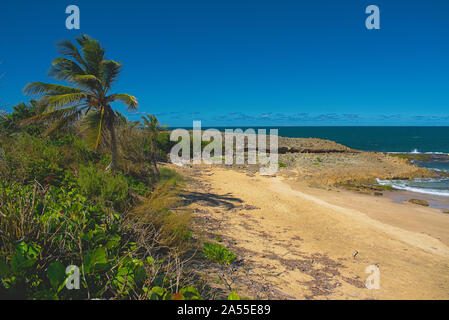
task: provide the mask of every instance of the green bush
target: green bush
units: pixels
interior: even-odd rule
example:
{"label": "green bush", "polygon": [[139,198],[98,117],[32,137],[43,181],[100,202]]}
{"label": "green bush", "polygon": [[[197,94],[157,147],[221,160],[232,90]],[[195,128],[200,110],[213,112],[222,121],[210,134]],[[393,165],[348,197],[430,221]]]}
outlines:
{"label": "green bush", "polygon": [[6,180],[28,183],[36,180],[42,184],[47,184],[60,185],[65,176],[64,167],[65,162],[61,153],[57,147],[49,143],[44,138],[30,136],[26,135],[17,135],[13,138],[2,138],[0,142],[0,153],[4,154],[0,162],[0,174]]}
{"label": "green bush", "polygon": [[175,142],[170,141],[170,133],[168,132],[161,132],[160,134],[156,136],[156,146],[159,151],[158,156],[159,160],[163,160],[166,161],[170,152],[172,148],[175,144]]}
{"label": "green bush", "polygon": [[202,251],[203,255],[209,260],[211,260],[220,264],[227,264],[229,265],[232,261],[236,259],[236,255],[231,251],[226,248],[220,244],[213,244],[208,242],[204,242],[204,247]]}
{"label": "green bush", "polygon": [[34,124],[30,124],[25,127],[20,126],[20,121],[27,119],[34,116],[39,112],[39,108],[36,100],[31,100],[30,103],[20,103],[13,107],[12,113],[0,113],[0,131],[6,135],[10,135],[19,132],[26,132],[31,135],[37,135],[44,130],[45,127],[41,124],[42,125]]}
{"label": "green bush", "polygon": [[[145,261],[138,258],[134,243],[123,235],[121,217],[117,214],[107,213],[97,205],[93,204],[75,191],[65,191],[52,187],[45,191],[33,186],[8,185],[0,188],[0,211],[6,216],[1,222],[2,236],[0,242],[0,295],[10,298],[29,299],[48,299],[89,297],[94,298],[118,295],[127,296],[131,287],[139,284],[141,289],[146,278]],[[70,265],[77,265],[83,273],[81,290],[67,291],[63,285],[66,279],[65,268]]]}
{"label": "green bush", "polygon": [[[183,273],[182,264],[173,264],[173,260],[182,261],[184,252],[189,249],[190,233],[190,215],[182,210],[173,210],[177,205],[179,191],[183,180],[181,176],[172,170],[161,168],[161,177],[150,181],[151,174],[143,154],[142,141],[133,137],[143,136],[140,130],[131,128],[130,141],[119,141],[119,170],[113,173],[104,171],[111,159],[106,143],[95,150],[84,140],[78,136],[76,127],[68,128],[49,137],[38,135],[30,125],[22,130],[14,117],[1,121],[12,121],[14,126],[4,122],[0,126],[8,124],[9,131],[0,130],[0,299],[171,299],[201,299],[200,294],[191,286],[190,279],[176,276]],[[81,273],[81,290],[69,290],[64,286],[67,279],[66,266],[77,265]],[[169,149],[169,135],[164,133],[157,142],[162,150]]]}
{"label": "green bush", "polygon": [[101,201],[104,205],[109,205],[117,209],[125,209],[128,203],[127,199],[129,186],[126,177],[120,174],[112,174],[98,168],[91,164],[88,167],[80,166],[79,171],[78,183],[81,193],[86,196],[93,197],[97,200]]}
{"label": "green bush", "polygon": [[[162,268],[163,259],[157,262],[149,255],[153,236],[142,231],[142,227],[148,226],[148,221],[141,223],[127,219],[118,214],[105,211],[100,205],[96,204],[74,190],[68,191],[53,187],[46,190],[40,189],[37,185],[21,186],[17,184],[2,184],[0,188],[0,211],[4,217],[0,220],[0,298],[17,299],[77,299],[96,298],[107,299],[111,298],[120,299],[129,298],[162,299],[158,294],[162,292],[163,299],[200,299],[199,292],[188,286],[175,293],[170,287],[170,281],[165,274],[158,274]],[[80,283],[80,290],[69,290],[64,286],[67,279],[66,268],[71,265],[78,266],[81,272]]]}

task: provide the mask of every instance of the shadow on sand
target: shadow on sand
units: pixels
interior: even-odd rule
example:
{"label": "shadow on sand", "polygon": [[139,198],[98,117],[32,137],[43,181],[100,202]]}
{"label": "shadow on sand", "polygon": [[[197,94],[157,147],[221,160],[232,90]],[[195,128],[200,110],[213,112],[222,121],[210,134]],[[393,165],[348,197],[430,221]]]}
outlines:
{"label": "shadow on sand", "polygon": [[224,207],[228,210],[234,209],[238,204],[242,204],[243,202],[241,199],[234,197],[229,193],[224,195],[220,195],[211,193],[191,192],[187,192],[182,194],[183,201],[184,205],[188,205],[197,202],[204,202],[208,205],[218,207]]}

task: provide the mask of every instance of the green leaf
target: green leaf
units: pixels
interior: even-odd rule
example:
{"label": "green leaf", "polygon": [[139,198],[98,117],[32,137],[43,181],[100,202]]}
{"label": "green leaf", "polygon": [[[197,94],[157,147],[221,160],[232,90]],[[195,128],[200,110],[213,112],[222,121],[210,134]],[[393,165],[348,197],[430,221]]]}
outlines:
{"label": "green leaf", "polygon": [[167,290],[157,286],[154,286],[149,292],[150,296],[150,300],[164,300],[168,293]]}
{"label": "green leaf", "polygon": [[181,288],[180,293],[187,299],[194,300],[198,300],[202,298],[196,288],[192,287],[186,287],[182,289]]}
{"label": "green leaf", "polygon": [[125,294],[128,294],[129,289],[133,287],[135,282],[134,281],[134,274],[132,270],[130,268],[122,266],[118,270],[116,275],[113,281],[113,284],[118,287],[119,291]]}
{"label": "green leaf", "polygon": [[112,235],[114,236],[111,236],[109,241],[107,242],[106,247],[108,249],[114,248],[119,246],[121,237],[117,235]]}
{"label": "green leaf", "polygon": [[65,268],[63,264],[59,262],[54,262],[48,266],[47,272],[47,276],[50,280],[51,286],[55,289],[59,288],[66,278]]}
{"label": "green leaf", "polygon": [[29,268],[33,266],[38,260],[37,258],[40,248],[38,245],[32,244],[29,245],[24,242],[20,242],[22,243],[17,244],[13,256],[11,260],[11,270],[15,275],[19,275],[24,272]]}
{"label": "green leaf", "polygon": [[97,263],[107,263],[106,253],[106,249],[104,248],[99,248],[93,251],[93,256],[92,256],[96,264]]}
{"label": "green leaf", "polygon": [[234,291],[230,293],[228,297],[228,300],[241,300],[239,295],[237,295]]}
{"label": "green leaf", "polygon": [[105,270],[108,266],[108,262],[106,256],[106,249],[104,248],[98,248],[88,253],[87,253],[84,258],[84,263],[85,271],[86,273],[90,273],[95,270],[100,271]]}

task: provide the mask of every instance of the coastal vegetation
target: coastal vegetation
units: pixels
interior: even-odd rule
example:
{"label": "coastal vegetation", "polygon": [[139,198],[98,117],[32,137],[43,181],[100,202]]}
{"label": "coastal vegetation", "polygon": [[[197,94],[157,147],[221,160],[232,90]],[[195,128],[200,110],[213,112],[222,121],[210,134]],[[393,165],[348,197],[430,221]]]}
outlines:
{"label": "coastal vegetation", "polygon": [[[59,42],[58,47],[63,57],[54,60],[48,75],[67,82],[68,86],[32,81],[23,91],[37,96],[28,103],[19,104],[0,117],[0,297],[8,299],[201,299],[201,294],[195,288],[195,281],[187,275],[183,261],[193,245],[191,215],[180,207],[179,196],[184,184],[183,178],[174,171],[164,167],[158,168],[157,163],[166,161],[171,145],[168,133],[154,115],[147,115],[142,122],[131,122],[113,108],[112,103],[116,101],[124,103],[130,111],[138,108],[137,99],[131,95],[111,93],[112,87],[121,70],[121,63],[105,59],[105,50],[99,42],[87,36],[76,38],[76,45],[69,41]],[[73,273],[67,272],[69,265],[79,269],[79,290],[67,290],[66,285]]]}
{"label": "coastal vegetation", "polygon": [[220,264],[224,264],[229,265],[232,261],[236,259],[236,255],[231,251],[224,247],[223,245],[206,242],[205,244],[204,242],[203,254],[207,259],[211,260]]}
{"label": "coastal vegetation", "polygon": [[95,150],[109,133],[111,156],[110,170],[116,170],[118,158],[116,127],[121,115],[111,108],[111,103],[119,101],[126,105],[129,111],[136,110],[138,106],[137,98],[125,93],[109,94],[112,86],[121,72],[121,63],[105,59],[105,50],[98,41],[93,39],[86,35],[82,35],[75,40],[80,45],[80,50],[70,41],[62,41],[57,44],[60,54],[64,57],[59,57],[53,60],[49,75],[57,80],[68,82],[68,86],[38,82],[31,82],[24,87],[24,93],[35,95],[43,95],[39,102],[43,107],[42,111],[25,121],[45,121],[50,124],[44,133],[48,134],[81,119],[84,132]]}
{"label": "coastal vegetation", "polygon": [[[282,277],[297,269],[311,277],[312,281],[300,284],[302,296],[304,284],[309,287],[312,297],[329,295],[337,286],[332,277],[339,276],[338,263],[321,253],[335,249],[326,243],[319,242],[325,249],[310,254],[291,252],[295,259],[285,258],[285,249],[294,246],[301,249],[303,238],[318,242],[316,235],[335,230],[328,217],[329,207],[321,207],[315,203],[315,209],[292,218],[294,222],[276,218],[283,212],[295,212],[304,207],[299,196],[290,202],[290,193],[281,189],[273,193],[271,181],[254,178],[257,166],[233,165],[234,171],[218,172],[223,180],[214,180],[214,191],[204,182],[195,181],[187,193],[185,187],[189,180],[164,164],[173,145],[168,129],[153,115],[147,114],[138,121],[131,121],[115,109],[115,102],[122,102],[130,112],[138,108],[137,98],[127,93],[112,93],[113,86],[121,71],[121,63],[106,59],[105,50],[99,42],[87,36],[80,36],[75,43],[64,41],[57,45],[62,56],[53,61],[49,75],[68,85],[32,82],[23,90],[34,97],[29,101],[18,104],[8,113],[0,113],[0,299],[136,299],[173,300],[215,298],[241,299],[235,290],[240,291],[246,280],[254,297],[290,297],[267,282],[265,276]],[[417,177],[433,177],[436,173],[412,165],[409,160],[423,160],[427,159],[357,151],[328,140],[280,137],[279,166],[282,174],[321,189],[339,187],[380,196],[394,188],[377,184],[377,179],[411,179]],[[262,275],[263,281],[256,286],[260,274],[249,267],[255,257],[276,268]],[[287,232],[293,227],[300,230],[272,243],[276,252],[266,252],[266,247],[258,245]],[[195,230],[195,220],[200,213],[204,235]],[[192,176],[201,175],[198,169],[189,167],[182,172]],[[360,281],[345,276],[340,279],[360,288]],[[317,231],[303,224],[303,215],[313,222]],[[345,249],[353,246],[353,242],[334,241]],[[219,289],[206,283],[214,275]],[[426,201],[411,198],[412,203],[428,206]],[[241,245],[243,239],[251,244],[252,252]],[[235,186],[231,192],[223,191],[228,182]],[[185,208],[194,202],[198,205],[189,211]],[[204,179],[218,179],[212,172]],[[341,220],[352,231],[353,225],[345,220]],[[79,282],[70,283],[79,274]],[[286,272],[277,272],[286,265]],[[211,142],[202,141],[203,148]],[[339,220],[345,215],[333,215]],[[285,223],[281,230],[277,223]]]}

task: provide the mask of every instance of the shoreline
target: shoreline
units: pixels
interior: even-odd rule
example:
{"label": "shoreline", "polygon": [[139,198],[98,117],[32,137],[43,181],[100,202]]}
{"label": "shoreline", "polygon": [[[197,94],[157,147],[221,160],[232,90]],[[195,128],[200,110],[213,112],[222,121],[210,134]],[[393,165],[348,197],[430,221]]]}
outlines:
{"label": "shoreline", "polygon": [[[217,289],[235,291],[241,295],[257,299],[449,299],[449,215],[442,210],[447,202],[427,195],[404,191],[392,191],[391,187],[379,185],[377,179],[396,179],[435,178],[439,173],[414,165],[409,159],[381,153],[354,150],[329,140],[280,137],[279,172],[271,176],[260,176],[258,165],[188,165],[181,167],[172,166],[191,181],[185,192],[193,192],[199,201],[189,204],[187,208],[193,212],[201,239],[211,242],[218,242],[238,255],[237,262],[228,268],[207,268],[202,272],[210,278],[228,279],[223,283],[217,282]],[[381,273],[382,283],[380,290],[369,290],[365,284],[367,267],[377,266]],[[406,201],[412,199],[427,200],[429,207]]]}
{"label": "shoreline", "polygon": [[[449,293],[449,216],[431,208],[395,202],[387,197],[377,197],[344,190],[333,190],[313,188],[289,176],[265,177],[230,168],[203,166],[178,169],[202,186],[197,190],[203,190],[207,186],[207,194],[227,201],[197,203],[190,206],[199,222],[198,228],[207,230],[212,242],[217,238],[238,254],[240,262],[233,273],[236,288],[242,295],[262,299],[449,299]],[[367,275],[364,270],[370,265],[380,265],[382,281],[380,290],[369,290],[363,285]],[[266,288],[265,292],[258,292],[253,288]],[[353,258],[355,250],[359,254]]]}
{"label": "shoreline", "polygon": [[394,191],[388,191],[383,193],[384,197],[388,198],[392,200],[396,203],[403,203],[411,199],[417,199],[427,201],[429,205],[429,207],[443,211],[449,210],[449,197],[431,195],[423,193],[410,191],[400,190]]}

